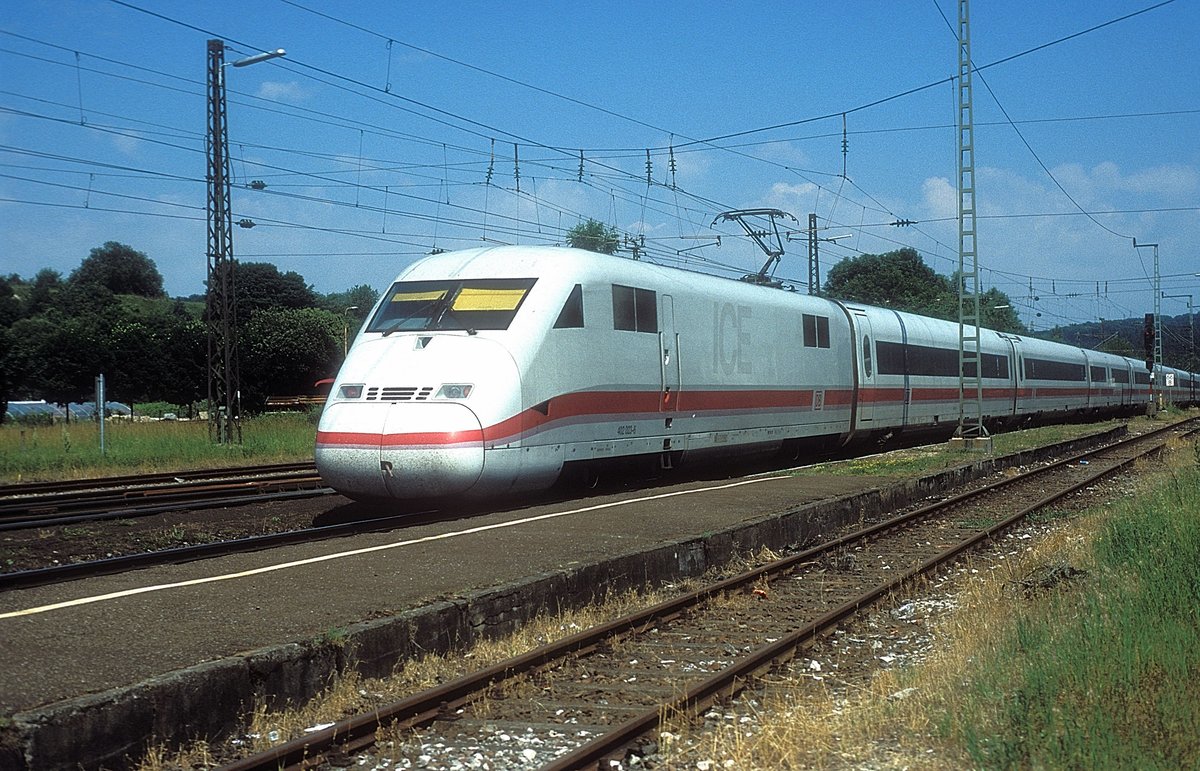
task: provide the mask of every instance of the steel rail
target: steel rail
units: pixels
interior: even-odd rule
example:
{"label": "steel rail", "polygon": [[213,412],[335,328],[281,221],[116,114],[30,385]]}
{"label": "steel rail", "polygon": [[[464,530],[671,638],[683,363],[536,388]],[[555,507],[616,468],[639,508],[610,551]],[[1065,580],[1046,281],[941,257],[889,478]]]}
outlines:
{"label": "steel rail", "polygon": [[[0,591],[30,588],[49,584],[113,574],[132,570],[171,564],[178,564],[221,556],[259,551],[275,547],[388,530],[400,525],[423,524],[432,520],[436,513],[423,511],[336,524],[212,543],[173,548],[96,560],[0,574]],[[292,497],[310,497],[306,492]]]}
{"label": "steel rail", "polygon": [[[711,598],[752,585],[764,577],[787,572],[821,554],[836,550],[852,542],[866,540],[942,509],[1119,446],[1146,441],[1162,433],[1179,429],[1178,423],[1031,470],[1024,475],[1004,479],[916,509],[766,565],[568,637],[366,713],[339,721],[334,725],[224,766],[222,771],[262,771],[307,768],[317,763],[330,748],[337,746],[341,752],[350,754],[373,744],[376,731],[384,724],[401,730],[418,727],[453,712],[473,700],[479,692],[502,680],[529,674],[566,657],[596,649],[613,637],[644,631],[685,612],[689,608]],[[670,705],[680,709],[719,696],[736,680],[742,688],[752,674],[772,665],[767,659],[794,648],[821,632],[804,631],[821,624],[823,629],[892,590],[896,581],[881,585],[829,612],[784,640],[800,640],[789,645],[781,639],[752,653],[753,663],[739,663],[708,680],[694,687]],[[548,767],[558,769],[586,767],[609,757],[618,743],[622,747],[654,726],[661,715],[661,705],[601,736]],[[1113,472],[1143,455],[1161,449],[1161,444],[1073,485],[1070,490],[1054,494],[960,544],[958,551],[967,549],[1017,522],[1021,517]],[[933,559],[900,575],[907,581],[945,560]],[[613,736],[611,745],[604,739]]]}
{"label": "steel rail", "polygon": [[159,487],[125,493],[109,493],[98,495],[76,494],[70,499],[53,502],[35,502],[31,499],[0,505],[0,532],[148,515],[164,511],[223,505],[239,505],[297,492],[304,496],[323,495],[333,492],[316,473],[296,473],[275,478],[261,478],[217,483],[201,482]]}
{"label": "steel rail", "polygon": [[154,485],[161,483],[168,484],[174,482],[288,472],[315,471],[315,463],[308,461],[239,467],[231,467],[98,477],[68,480],[26,482],[0,485],[0,498],[15,496],[61,493],[66,491]]}

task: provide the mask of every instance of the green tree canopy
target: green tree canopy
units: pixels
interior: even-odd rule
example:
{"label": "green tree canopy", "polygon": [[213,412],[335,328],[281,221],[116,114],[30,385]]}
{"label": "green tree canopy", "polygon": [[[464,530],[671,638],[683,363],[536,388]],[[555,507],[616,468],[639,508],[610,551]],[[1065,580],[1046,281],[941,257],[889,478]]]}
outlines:
{"label": "green tree canopy", "polygon": [[[958,321],[958,292],[955,280],[937,273],[925,263],[915,249],[907,247],[883,254],[864,254],[842,260],[831,268],[822,292],[831,298],[896,309],[947,320]],[[1026,334],[1027,330],[1015,312],[1007,295],[992,287],[980,295],[980,322],[982,326],[999,331]]]}
{"label": "green tree canopy", "polygon": [[884,307],[889,307],[945,318],[948,311],[947,299],[951,292],[950,281],[927,266],[915,249],[907,247],[883,254],[864,254],[844,259],[831,268],[823,287],[823,293],[830,297]]}
{"label": "green tree canopy", "polygon": [[257,311],[282,308],[293,309],[318,307],[318,296],[300,274],[293,271],[281,273],[275,265],[268,263],[249,262],[237,264],[235,270],[235,290],[237,297],[238,324],[245,324]]}
{"label": "green tree canopy", "polygon": [[14,289],[10,278],[0,278],[0,328],[10,327],[21,315],[21,300]]}
{"label": "green tree canopy", "polygon": [[64,285],[62,275],[53,269],[45,268],[37,272],[32,284],[28,289],[28,295],[25,299],[24,316],[32,316],[53,305],[57,295],[62,289]]}
{"label": "green tree canopy", "polygon": [[288,395],[309,393],[317,380],[333,376],[342,359],[343,320],[341,315],[314,308],[267,310],[257,314],[241,331],[241,380],[244,404],[249,409],[260,409],[269,395]]}
{"label": "green tree canopy", "polygon": [[620,244],[619,231],[614,227],[610,227],[589,217],[585,222],[579,223],[568,230],[566,235],[568,244],[572,247],[605,254],[614,254]]}
{"label": "green tree canopy", "polygon": [[131,247],[114,241],[108,241],[101,247],[92,249],[90,254],[70,276],[70,282],[77,285],[97,285],[105,287],[114,294],[133,294],[148,297],[164,297],[162,277],[153,261],[143,253],[135,250]]}
{"label": "green tree canopy", "polygon": [[348,291],[326,294],[320,301],[320,307],[333,313],[344,314],[347,308],[354,307],[357,308],[349,314],[349,318],[360,320],[366,316],[379,298],[379,292],[371,286],[363,284],[354,286]]}

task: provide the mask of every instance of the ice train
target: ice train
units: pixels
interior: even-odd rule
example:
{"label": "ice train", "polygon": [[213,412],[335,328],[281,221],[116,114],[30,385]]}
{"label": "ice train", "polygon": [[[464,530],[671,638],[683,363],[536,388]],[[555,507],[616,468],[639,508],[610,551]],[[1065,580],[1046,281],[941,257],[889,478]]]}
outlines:
{"label": "ice train", "polygon": [[[420,260],[403,271],[368,316],[332,386],[318,429],[315,453],[318,470],[328,485],[356,499],[474,498],[548,488],[566,472],[644,458],[669,469],[693,457],[844,444],[908,432],[952,430],[958,418],[958,323],[572,249],[508,246],[443,253]],[[984,415],[992,425],[1144,410],[1152,397],[1152,377],[1143,361],[985,329],[980,344]],[[1199,375],[1164,367],[1153,378],[1156,399],[1194,405]]]}

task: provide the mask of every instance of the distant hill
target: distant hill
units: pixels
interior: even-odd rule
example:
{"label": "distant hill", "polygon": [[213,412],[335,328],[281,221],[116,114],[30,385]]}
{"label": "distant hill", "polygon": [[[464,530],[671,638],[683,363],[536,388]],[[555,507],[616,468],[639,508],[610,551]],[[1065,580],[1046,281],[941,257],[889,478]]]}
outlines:
{"label": "distant hill", "polygon": [[[1115,320],[1107,320],[1056,327],[1034,336],[1085,348],[1116,353],[1141,359],[1144,355],[1143,342],[1143,317]],[[1197,372],[1200,367],[1192,358],[1194,351],[1200,348],[1200,335],[1189,344],[1190,322],[1187,314],[1176,316],[1162,316],[1163,342],[1163,364]]]}

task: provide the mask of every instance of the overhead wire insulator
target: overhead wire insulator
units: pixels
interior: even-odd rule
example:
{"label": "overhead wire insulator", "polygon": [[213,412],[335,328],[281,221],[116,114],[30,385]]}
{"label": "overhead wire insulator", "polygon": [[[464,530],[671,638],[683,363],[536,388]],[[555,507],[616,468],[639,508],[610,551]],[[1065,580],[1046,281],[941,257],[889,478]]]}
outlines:
{"label": "overhead wire insulator", "polygon": [[491,147],[489,165],[486,172],[485,185],[489,186],[491,185],[494,171],[495,155],[495,141],[493,137],[491,141]]}
{"label": "overhead wire insulator", "polygon": [[580,148],[579,153],[578,179],[579,183],[583,181],[584,169],[584,151]]}
{"label": "overhead wire insulator", "polygon": [[842,120],[843,124],[842,141],[843,167],[842,177],[846,177],[847,167],[848,143],[847,124],[847,120],[846,113],[842,113]]}
{"label": "overhead wire insulator", "polygon": [[647,185],[652,185],[652,166],[651,153],[648,148],[646,151],[646,177]]}
{"label": "overhead wire insulator", "polygon": [[677,167],[676,160],[673,153],[673,144],[669,146],[669,170],[671,177],[671,186],[672,190],[676,189],[676,175]]}
{"label": "overhead wire insulator", "polygon": [[513,145],[514,149],[514,176],[516,187],[516,192],[521,193],[520,186],[519,159],[519,151],[518,146],[515,142]]}
{"label": "overhead wire insulator", "polygon": [[389,39],[386,44],[387,56],[387,69],[385,79],[385,85],[384,89],[385,93],[390,93],[392,85],[391,80],[391,69],[393,40]]}

